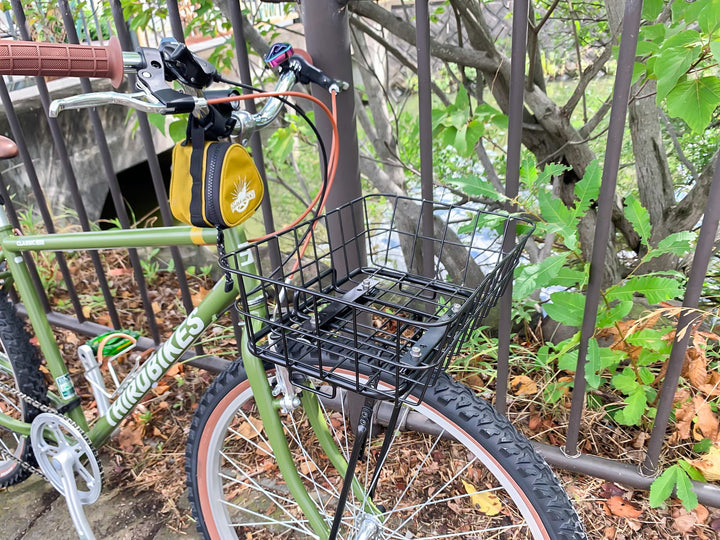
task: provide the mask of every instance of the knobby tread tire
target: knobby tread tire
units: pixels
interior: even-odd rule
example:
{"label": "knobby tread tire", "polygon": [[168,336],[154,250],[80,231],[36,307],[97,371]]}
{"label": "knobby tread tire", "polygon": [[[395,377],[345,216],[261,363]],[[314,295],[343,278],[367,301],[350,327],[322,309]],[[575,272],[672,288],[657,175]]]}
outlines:
{"label": "knobby tread tire", "polygon": [[[26,332],[23,322],[18,315],[5,290],[0,289],[0,340],[9,358],[15,377],[17,388],[22,392],[42,403],[47,403],[47,386],[40,368],[40,360],[35,348],[30,342],[30,335]],[[27,478],[31,474],[18,464],[0,468],[0,487],[5,487],[16,484]],[[17,457],[33,465],[36,464],[29,439],[24,437],[20,444],[22,448]],[[30,422],[40,411],[31,405],[23,402],[23,421]],[[5,380],[6,384],[11,384],[10,380]]]}
{"label": "knobby tread tire", "polygon": [[475,439],[498,460],[505,470],[512,471],[514,479],[536,508],[542,508],[540,515],[543,522],[552,535],[553,540],[583,540],[587,538],[578,515],[556,476],[526,438],[519,434],[506,418],[502,416],[486,401],[476,396],[468,387],[453,380],[443,373],[438,379],[434,387],[428,390],[425,399],[429,404],[442,406],[442,410],[455,412],[468,431],[475,434]]}
{"label": "knobby tread tire", "polygon": [[[489,403],[475,395],[471,389],[455,381],[444,373],[439,376],[435,385],[427,390],[423,400],[472,435],[512,477],[538,513],[552,540],[587,540],[587,536],[577,513],[554,473],[534,449],[528,440],[518,433],[506,418],[500,415]],[[213,382],[201,400],[193,418],[187,441],[185,467],[192,514],[196,522],[198,531],[206,538],[210,538],[202,516],[198,512],[199,505],[196,485],[197,465],[194,455],[205,424],[222,397],[247,378],[241,362],[236,362],[227,367]]]}

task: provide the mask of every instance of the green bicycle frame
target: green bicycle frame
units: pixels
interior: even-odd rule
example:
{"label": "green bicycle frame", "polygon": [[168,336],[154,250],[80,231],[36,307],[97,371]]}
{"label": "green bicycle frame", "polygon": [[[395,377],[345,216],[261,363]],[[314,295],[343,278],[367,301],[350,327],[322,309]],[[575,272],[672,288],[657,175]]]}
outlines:
{"label": "green bicycle frame", "polygon": [[[23,258],[23,252],[62,251],[170,246],[212,245],[216,240],[216,230],[191,227],[170,227],[41,235],[15,236],[0,205],[0,248],[12,278],[26,309],[49,371],[61,393],[56,399],[58,407],[71,403],[77,398],[65,364]],[[238,284],[226,293],[224,280],[220,280],[211,291],[143,365],[136,377],[112,403],[108,411],[90,429],[80,406],[66,412],[86,433],[94,445],[101,446],[151,388],[220,315],[231,306],[238,294]],[[292,457],[278,413],[279,401],[273,397],[263,362],[249,352],[244,332],[241,344],[242,358],[264,428],[281,472],[290,491],[319,537],[324,539],[329,537],[329,529],[303,484]],[[333,464],[343,473],[348,465],[334,441],[327,423],[314,412],[319,408],[316,395],[305,391],[302,399],[322,448]],[[30,434],[30,424],[0,414],[0,426],[26,436]],[[226,231],[226,243],[229,249],[235,249],[245,242],[244,232],[240,227]],[[359,500],[367,500],[359,483],[355,480],[352,487]],[[369,500],[365,505],[366,511],[378,514],[379,510]],[[244,262],[253,269],[255,261],[249,260]],[[253,283],[246,283],[249,291]]]}

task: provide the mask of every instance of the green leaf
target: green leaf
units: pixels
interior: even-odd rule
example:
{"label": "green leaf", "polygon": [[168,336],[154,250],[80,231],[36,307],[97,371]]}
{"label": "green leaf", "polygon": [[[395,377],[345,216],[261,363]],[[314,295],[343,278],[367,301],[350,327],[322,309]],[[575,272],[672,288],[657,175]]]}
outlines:
{"label": "green leaf", "polygon": [[571,326],[579,326],[582,324],[585,302],[585,296],[578,292],[559,291],[551,294],[550,299],[552,303],[547,303],[543,306],[547,314],[556,321]]}
{"label": "green leaf", "polygon": [[677,2],[673,2],[671,7],[673,20],[676,21],[683,19],[687,22],[692,23],[696,21],[700,12],[706,7],[710,0],[697,0],[694,2],[683,1]]}
{"label": "green leaf", "polygon": [[274,132],[269,141],[276,162],[283,162],[292,153],[294,145],[295,135],[290,129],[284,128],[280,128]]}
{"label": "green leaf", "polygon": [[559,163],[548,163],[538,174],[537,182],[542,185],[550,183],[553,177],[558,176],[571,168],[567,166]]}
{"label": "green leaf", "polygon": [[457,187],[470,196],[486,198],[493,200],[501,200],[501,196],[490,182],[482,180],[481,178],[475,176],[450,179],[449,183]]}
{"label": "green leaf", "polygon": [[464,85],[460,84],[458,89],[453,106],[457,109],[467,111],[469,104],[469,100],[467,92]]}
{"label": "green leaf", "polygon": [[654,21],[662,11],[664,4],[663,0],[644,0],[642,7],[642,15],[643,19],[650,21]]}
{"label": "green leaf", "polygon": [[471,151],[473,151],[477,142],[485,133],[485,127],[483,123],[477,120],[473,120],[468,123],[467,128],[467,134],[466,139],[469,147]]}
{"label": "green leaf", "polygon": [[186,138],[187,119],[177,119],[172,122],[168,127],[168,135],[177,143]]}
{"label": "green leaf", "polygon": [[[687,473],[691,480],[702,482],[706,481],[704,475],[695,467],[686,461],[681,459],[677,464]],[[699,451],[695,449],[703,443],[707,443],[703,447],[707,448],[701,452],[703,453],[708,451],[712,445],[712,441],[706,438],[694,445],[694,451]]]}
{"label": "green leaf", "polygon": [[535,160],[530,156],[524,156],[521,161],[520,174],[522,183],[529,189],[535,186],[539,177]]}
{"label": "green leaf", "polygon": [[652,24],[654,25],[641,26],[639,34],[639,40],[651,41],[656,43],[660,43],[665,40],[666,31],[666,27],[664,23]]}
{"label": "green leaf", "polygon": [[665,346],[667,342],[662,338],[667,334],[667,330],[660,330],[652,328],[644,328],[644,329],[629,335],[625,338],[627,342],[632,345],[641,347],[647,350],[657,351],[661,348]]}
{"label": "green leaf", "polygon": [[626,406],[616,414],[615,418],[620,424],[627,425],[639,425],[641,419],[647,404],[647,400],[645,392],[642,387],[639,387],[629,395],[626,400]]}
{"label": "green leaf", "polygon": [[641,388],[636,379],[634,371],[631,368],[625,367],[622,372],[615,375],[611,381],[612,386],[626,395],[632,394]]}
{"label": "green leaf", "polygon": [[602,347],[599,349],[600,357],[600,363],[602,368],[605,369],[613,370],[625,359],[626,355],[625,351],[618,350],[614,350],[606,347]]}
{"label": "green leaf", "polygon": [[148,113],[147,118],[150,124],[160,131],[165,136],[165,122],[166,116],[158,113]]}
{"label": "green leaf", "polygon": [[543,345],[543,346],[539,348],[536,354],[536,358],[538,363],[543,366],[548,364],[552,357],[550,356],[549,352],[549,348],[547,345]]}
{"label": "green leaf", "polygon": [[[650,55],[659,53],[660,49],[659,45],[655,42],[642,40],[638,42],[636,53],[637,57],[642,57]],[[645,71],[645,66],[642,66],[642,70]]]}
{"label": "green leaf", "polygon": [[587,360],[585,368],[585,378],[591,389],[596,389],[599,387],[602,380],[600,373],[602,370],[602,365],[600,353],[600,348],[595,338],[590,338],[588,345]]}
{"label": "green leaf", "polygon": [[713,58],[716,63],[720,63],[720,40],[712,40],[709,45]]}
{"label": "green leaf", "polygon": [[442,143],[443,147],[453,146],[456,136],[458,130],[454,127],[450,126],[450,127],[445,128],[441,131],[440,135],[440,139]]}
{"label": "green leaf", "polygon": [[578,356],[578,352],[576,348],[575,350],[562,354],[558,359],[558,370],[565,371],[569,371],[574,372],[577,368]]}
{"label": "green leaf", "polygon": [[697,233],[690,231],[681,231],[671,234],[659,242],[657,248],[652,249],[646,257],[650,258],[667,253],[671,253],[678,256],[681,256],[691,250],[697,237]]}
{"label": "green leaf", "polygon": [[550,192],[546,190],[541,190],[538,194],[538,200],[542,216],[547,223],[556,225],[562,228],[574,228],[575,224],[575,217],[570,209],[558,198],[554,198]]}
{"label": "green leaf", "polygon": [[704,8],[699,13],[697,19],[698,24],[703,32],[706,34],[712,35],[720,26],[720,0],[710,0]]}
{"label": "green leaf", "polygon": [[583,179],[576,183],[574,187],[574,192],[578,200],[575,205],[575,215],[580,215],[584,213],[593,201],[597,199],[599,193],[602,170],[597,160],[593,160],[587,167]]}
{"label": "green leaf", "polygon": [[647,366],[663,361],[667,359],[667,353],[648,349],[641,349],[637,362],[637,366]]}
{"label": "green leaf", "polygon": [[561,267],[558,271],[555,277],[550,281],[549,285],[555,285],[563,287],[573,287],[577,285],[580,287],[584,286],[588,280],[588,274],[586,271],[578,270],[566,267]]}
{"label": "green leaf", "polygon": [[697,453],[707,453],[713,445],[712,440],[708,438],[705,438],[700,441],[694,444],[693,451]]}
{"label": "green leaf", "polygon": [[608,309],[599,309],[596,325],[599,328],[608,327],[623,319],[631,310],[633,306],[633,302],[628,300],[620,302]]}
{"label": "green leaf", "polygon": [[697,507],[698,503],[697,495],[693,492],[691,481],[686,471],[680,468],[679,467],[676,476],[676,492],[678,497],[681,501],[685,509],[689,511]]}
{"label": "green leaf", "polygon": [[[467,157],[468,152],[467,133],[467,124],[462,124],[459,128],[456,134],[453,144],[454,147],[461,156]],[[472,147],[470,147],[470,151],[472,151]]]}
{"label": "green leaf", "polygon": [[720,78],[707,76],[699,78],[689,78],[678,84],[667,96],[667,102],[668,112],[673,116],[683,119],[694,132],[699,133],[704,131],[708,125],[715,109],[720,102]]}
{"label": "green leaf", "polygon": [[656,98],[658,105],[673,90],[678,82],[688,71],[692,65],[699,57],[702,51],[699,32],[692,30],[685,30],[667,39],[663,44],[660,52],[656,57],[654,71],[657,78],[657,93]]}
{"label": "green leaf", "polygon": [[518,299],[526,298],[534,291],[540,288],[548,286],[557,273],[563,266],[566,262],[569,255],[568,253],[548,257],[539,263],[519,267],[515,274],[515,279],[513,289],[513,298]]}
{"label": "green leaf", "polygon": [[643,367],[638,369],[638,374],[641,382],[646,385],[650,385],[655,379],[654,375],[647,367]]}
{"label": "green leaf", "polygon": [[645,245],[649,245],[649,241],[651,234],[651,225],[648,211],[644,208],[639,200],[633,195],[628,195],[625,199],[625,215],[632,224],[634,229],[638,234]]}
{"label": "green leaf", "polygon": [[651,483],[649,498],[649,503],[652,508],[656,508],[662,506],[667,499],[671,496],[676,483],[676,475],[679,468],[676,464],[667,469]]}
{"label": "green leaf", "polygon": [[667,300],[675,298],[684,292],[681,284],[675,279],[649,275],[642,275],[629,277],[622,285],[610,289],[606,294],[608,300],[617,300],[624,301],[633,299],[634,294],[638,293],[644,295],[650,304],[655,304]]}

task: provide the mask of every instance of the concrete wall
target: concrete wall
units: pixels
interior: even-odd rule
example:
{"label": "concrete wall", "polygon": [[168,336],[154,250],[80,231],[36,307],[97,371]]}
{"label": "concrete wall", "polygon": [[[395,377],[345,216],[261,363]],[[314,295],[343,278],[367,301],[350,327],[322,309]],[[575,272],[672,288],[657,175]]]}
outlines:
{"label": "concrete wall", "polygon": [[[35,86],[10,92],[22,128],[24,137],[46,197],[53,212],[58,214],[75,206],[70,195],[65,177]],[[95,137],[87,110],[62,112],[58,119],[90,220],[98,219],[108,193],[107,177],[98,152]],[[134,113],[128,115],[128,109],[118,106],[106,106],[98,109],[112,156],[115,171],[119,172],[148,159],[146,150],[136,129],[136,117]],[[15,192],[21,205],[34,202],[28,178],[20,157],[0,163],[0,173],[11,191]],[[48,83],[52,99],[81,92],[77,79],[61,79]],[[172,147],[172,140],[153,129],[155,145],[158,153]],[[0,133],[13,138],[3,109],[0,106]],[[103,81],[97,81],[93,84],[94,90],[111,90],[109,84]],[[150,178],[141,178],[139,182],[147,183],[148,197],[155,198]]]}

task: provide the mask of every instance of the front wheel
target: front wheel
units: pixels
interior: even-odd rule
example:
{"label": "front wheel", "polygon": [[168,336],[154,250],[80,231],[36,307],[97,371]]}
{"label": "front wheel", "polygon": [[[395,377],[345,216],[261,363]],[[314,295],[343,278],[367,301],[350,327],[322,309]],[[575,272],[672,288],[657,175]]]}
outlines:
{"label": "front wheel", "polygon": [[[379,483],[370,506],[350,492],[338,538],[355,540],[390,539],[485,538],[586,539],[577,515],[556,477],[527,441],[486,402],[444,374],[426,394],[422,405],[404,408]],[[318,538],[290,494],[280,474],[260,421],[247,377],[240,363],[234,363],[214,381],[198,406],[189,434],[186,456],[186,468],[190,499],[199,530],[206,539]],[[306,488],[329,525],[333,520],[336,501],[342,485],[342,478],[323,453],[304,412],[300,409],[281,416],[295,461]],[[347,393],[340,390],[334,400],[322,400],[321,410],[336,442],[347,459],[352,447],[353,434],[348,418]],[[384,435],[382,420],[386,412],[376,406],[376,420],[355,475],[362,485],[369,484]]]}

